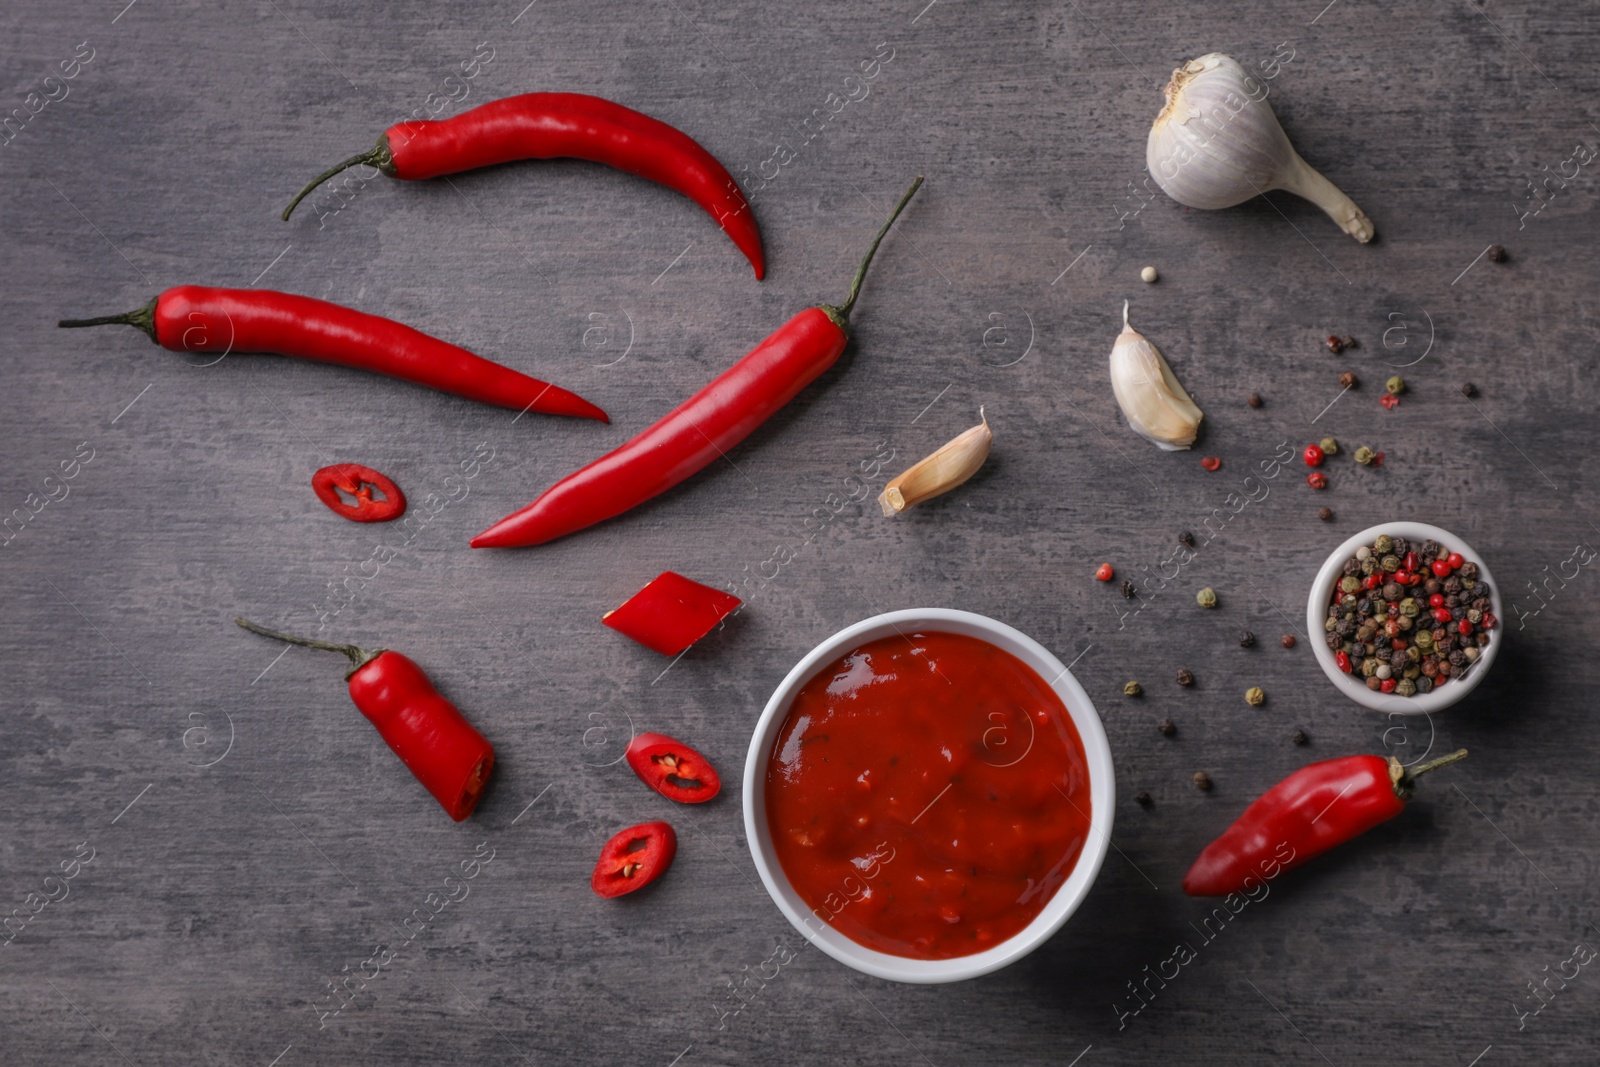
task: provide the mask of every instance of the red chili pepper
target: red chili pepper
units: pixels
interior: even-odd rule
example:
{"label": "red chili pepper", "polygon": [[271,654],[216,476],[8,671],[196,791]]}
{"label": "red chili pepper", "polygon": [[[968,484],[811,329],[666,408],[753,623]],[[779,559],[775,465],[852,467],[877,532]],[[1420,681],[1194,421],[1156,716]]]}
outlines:
{"label": "red chili pepper", "polygon": [[[338,464],[319,469],[312,475],[312,486],[318,498],[336,514],[356,522],[384,522],[400,517],[406,509],[406,500],[398,486],[386,476],[368,467],[355,464]],[[340,491],[355,497],[355,504],[346,503],[340,495]],[[382,494],[382,499],[373,499],[374,490]]]}
{"label": "red chili pepper", "polygon": [[479,402],[514,409],[609,420],[601,409],[568,391],[533,378],[397,322],[312,298],[267,290],[217,288],[187,285],[168,289],[143,308],[126,314],[57,322],[61,328],[122,324],[138,327],[156,343],[172,351],[216,353],[219,359],[231,352],[264,352],[369,370]]}
{"label": "red chili pepper", "polygon": [[709,762],[694,749],[668,736],[656,733],[646,733],[635,736],[624,754],[630,766],[645,784],[667,798],[682,803],[702,803],[713,799],[720,791],[720,778]]}
{"label": "red chili pepper", "polygon": [[664,655],[676,656],[700,639],[742,603],[740,598],[667,571],[655,578],[620,607],[606,613],[601,619],[605,625]]}
{"label": "red chili pepper", "polygon": [[276,632],[239,617],[235,623],[254,633],[298,645],[345,654],[355,667],[346,675],[351,698],[391,748],[455,821],[462,821],[474,811],[494,765],[494,748],[435,687],[417,664],[400,653],[386,650],[368,651],[352,645],[339,645]]}
{"label": "red chili pepper", "polygon": [[1387,409],[1392,409],[1400,404],[1400,397],[1394,394],[1387,393],[1380,398],[1380,403]]}
{"label": "red chili pepper", "polygon": [[470,541],[474,548],[536,545],[563,536],[620,514],[669,489],[719,459],[836,362],[848,343],[848,320],[868,268],[881,241],[923,181],[917,177],[876,236],[856,272],[846,301],[841,306],[816,306],[801,312],[717,378],[632,440],[558,482],[530,504],[497,523]]}
{"label": "red chili pepper", "polygon": [[1407,770],[1395,759],[1361,755],[1316,762],[1293,773],[1251,804],[1232,826],[1203,850],[1184,878],[1183,889],[1191,896],[1222,896],[1245,890],[1252,878],[1259,883],[1270,880],[1400,814],[1413,792],[1415,777],[1467,757],[1464,749]]}
{"label": "red chili pepper", "polygon": [[633,892],[656,880],[670,867],[676,852],[676,833],[667,822],[657,821],[634,826],[617,833],[603,847],[591,878],[591,887],[596,894],[607,899]]}
{"label": "red chili pepper", "polygon": [[489,102],[447,119],[404,121],[389,127],[379,138],[375,148],[336,165],[306,185],[283,212],[285,222],[300,201],[323,182],[349,167],[364,163],[401,180],[422,180],[504,163],[532,159],[577,158],[608,165],[661,184],[690,198],[712,216],[750,261],[759,280],[765,275],[760,233],[751,208],[732,176],[708,151],[680,130],[619,104],[589,95],[569,93],[529,93]]}

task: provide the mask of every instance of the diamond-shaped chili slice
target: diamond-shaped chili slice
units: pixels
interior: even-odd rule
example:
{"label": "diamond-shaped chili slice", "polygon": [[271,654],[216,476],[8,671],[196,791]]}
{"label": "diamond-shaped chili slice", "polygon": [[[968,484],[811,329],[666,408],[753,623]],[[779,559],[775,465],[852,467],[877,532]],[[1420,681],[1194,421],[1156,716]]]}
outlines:
{"label": "diamond-shaped chili slice", "polygon": [[608,899],[634,892],[657,879],[670,867],[676,851],[676,834],[668,822],[656,821],[631,827],[616,834],[604,845],[591,878],[591,887],[597,895]]}
{"label": "diamond-shaped chili slice", "polygon": [[636,774],[650,787],[668,799],[682,803],[702,803],[715,797],[720,791],[720,778],[712,766],[698,751],[668,736],[656,733],[645,733],[635,737],[626,750],[626,759]]}
{"label": "diamond-shaped chili slice", "polygon": [[659,575],[620,607],[607,613],[602,619],[605,625],[664,655],[676,656],[701,638],[743,603],[738,597],[691,580],[668,570]]}

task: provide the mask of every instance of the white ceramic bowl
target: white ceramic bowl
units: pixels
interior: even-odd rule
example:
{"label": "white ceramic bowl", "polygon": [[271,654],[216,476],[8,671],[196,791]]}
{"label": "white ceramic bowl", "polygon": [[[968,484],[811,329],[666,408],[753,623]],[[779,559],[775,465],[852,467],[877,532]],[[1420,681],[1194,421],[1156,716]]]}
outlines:
{"label": "white ceramic bowl", "polygon": [[[1483,557],[1458,537],[1441,528],[1417,522],[1394,521],[1373,526],[1350,537],[1329,556],[1312,583],[1307,605],[1307,623],[1317,662],[1337,688],[1349,698],[1370,709],[1400,715],[1421,715],[1446,708],[1467,696],[1487,675],[1503,643],[1505,617],[1500,589]],[[1462,679],[1453,679],[1441,688],[1407,698],[1370,690],[1358,674],[1346,674],[1338,668],[1333,651],[1326,646],[1324,624],[1335,583],[1342,575],[1342,564],[1363,545],[1369,545],[1380,534],[1403,537],[1409,542],[1433,539],[1478,564],[1480,579],[1490,585],[1491,611],[1501,621],[1474,667]]]}
{"label": "white ceramic bowl", "polygon": [[[770,895],[794,928],[829,956],[863,973],[887,980],[926,984],[959,981],[993,972],[1027,955],[1054,935],[1085,899],[1101,867],[1110,841],[1115,803],[1115,781],[1110,749],[1101,721],[1087,693],[1053,654],[1017,629],[982,615],[950,609],[912,609],[878,615],[843,629],[813,649],[787,675],[770,698],[756,725],[746,761],[743,796],[746,832],[755,866]],[[773,850],[765,802],[765,785],[769,753],[799,688],[827,664],[867,642],[894,635],[930,631],[955,633],[981,639],[1015,656],[1050,684],[1067,709],[1086,753],[1092,813],[1090,831],[1072,873],[1033,921],[1009,940],[977,954],[942,960],[920,960],[882,953],[851,940],[817,918],[791,886]]]}

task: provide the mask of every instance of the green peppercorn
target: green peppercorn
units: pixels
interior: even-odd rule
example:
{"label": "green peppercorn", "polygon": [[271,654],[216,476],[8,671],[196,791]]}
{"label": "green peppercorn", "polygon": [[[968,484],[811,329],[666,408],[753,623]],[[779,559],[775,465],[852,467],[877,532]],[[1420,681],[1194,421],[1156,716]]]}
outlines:
{"label": "green peppercorn", "polygon": [[1416,682],[1410,678],[1403,678],[1397,685],[1394,691],[1398,695],[1402,697],[1409,697],[1415,694],[1417,690]]}
{"label": "green peppercorn", "polygon": [[1319,446],[1325,454],[1331,456],[1339,453],[1339,448],[1336,439],[1330,436],[1321,439]]}
{"label": "green peppercorn", "polygon": [[1386,554],[1382,557],[1381,564],[1382,569],[1387,573],[1392,573],[1400,568],[1401,560],[1396,556],[1392,554]]}
{"label": "green peppercorn", "polygon": [[1266,701],[1266,696],[1263,690],[1259,687],[1252,687],[1246,691],[1245,696],[1246,703],[1251,706],[1256,707],[1260,706]]}
{"label": "green peppercorn", "polygon": [[1129,681],[1123,686],[1123,691],[1126,696],[1135,697],[1142,695],[1142,686],[1136,681]]}
{"label": "green peppercorn", "polygon": [[1364,677],[1372,678],[1375,675],[1379,667],[1379,661],[1375,658],[1369,657],[1362,660],[1361,671]]}
{"label": "green peppercorn", "polygon": [[1203,608],[1216,608],[1218,600],[1216,592],[1210,587],[1203,587],[1196,595],[1197,603]]}
{"label": "green peppercorn", "polygon": [[1339,584],[1341,591],[1345,593],[1354,593],[1359,591],[1362,584],[1360,579],[1356,577],[1351,576],[1342,578]]}
{"label": "green peppercorn", "polygon": [[1373,450],[1366,446],[1359,446],[1354,453],[1354,458],[1357,463],[1361,465],[1370,465],[1373,461],[1375,454]]}
{"label": "green peppercorn", "polygon": [[1378,561],[1370,557],[1360,561],[1360,570],[1363,576],[1369,576],[1378,569]]}
{"label": "green peppercorn", "polygon": [[1414,638],[1414,646],[1425,652],[1432,649],[1433,645],[1433,639],[1430,631],[1425,630],[1418,630]]}
{"label": "green peppercorn", "polygon": [[1402,393],[1406,390],[1406,384],[1403,378],[1397,375],[1390,378],[1386,381],[1386,388],[1389,394],[1398,395]]}
{"label": "green peppercorn", "polygon": [[1394,546],[1392,538],[1387,535],[1379,535],[1376,539],[1373,546],[1374,554],[1380,557],[1385,556],[1392,552]]}
{"label": "green peppercorn", "polygon": [[1404,616],[1414,618],[1420,613],[1420,607],[1415,598],[1407,597],[1400,602],[1399,609],[1400,613]]}

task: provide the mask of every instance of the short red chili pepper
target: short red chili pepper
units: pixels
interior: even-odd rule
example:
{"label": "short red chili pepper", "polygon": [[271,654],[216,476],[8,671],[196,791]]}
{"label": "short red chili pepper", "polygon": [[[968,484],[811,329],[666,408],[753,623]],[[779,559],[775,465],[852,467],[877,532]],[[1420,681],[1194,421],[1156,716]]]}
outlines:
{"label": "short red chili pepper", "polygon": [[598,896],[609,899],[633,892],[655,881],[669,868],[675,856],[677,844],[675,830],[665,821],[655,821],[627,828],[614,835],[603,847],[591,877],[591,887]]}
{"label": "short red chili pepper", "polygon": [[376,147],[332,167],[308,184],[282,213],[285,222],[300,201],[323,182],[352,166],[365,163],[398,180],[422,180],[504,163],[533,159],[576,158],[605,164],[666,186],[688,197],[710,214],[751,262],[758,280],[765,276],[761,237],[752,209],[734,179],[716,158],[682,131],[622,105],[592,95],[548,92],[524,94],[491,101],[444,120],[407,120],[391,126],[379,137]]}
{"label": "short red chili pepper", "polygon": [[[384,522],[400,517],[406,509],[406,500],[398,486],[388,477],[366,466],[354,464],[338,464],[318,469],[312,476],[312,486],[319,500],[338,515],[356,522]],[[347,503],[340,495],[341,491],[355,498],[355,503]],[[382,495],[382,499],[374,499],[374,491]]]}
{"label": "short red chili pepper", "polygon": [[872,242],[855,275],[847,298],[841,306],[818,306],[802,311],[712,382],[632,440],[556,483],[530,504],[497,523],[470,541],[475,548],[537,545],[619,515],[678,484],[725,455],[838,360],[848,341],[848,320],[868,268],[881,241],[923,181],[917,177]]}
{"label": "short red chili pepper", "polygon": [[346,676],[351,699],[391,748],[455,821],[462,821],[474,811],[494,765],[494,748],[434,686],[418,664],[400,653],[384,650],[369,651],[353,645],[338,645],[274,631],[238,617],[235,623],[252,632],[301,646],[341,653],[349,658],[354,666]]}
{"label": "short red chili pepper", "polygon": [[1324,462],[1325,456],[1324,450],[1317,444],[1307,445],[1304,450],[1303,455],[1303,460],[1307,466],[1315,467],[1319,466]]}
{"label": "short red chili pepper", "polygon": [[601,619],[605,625],[664,655],[677,656],[706,634],[743,602],[738,597],[691,580],[668,570],[655,578],[620,607],[606,613]]}
{"label": "short red chili pepper", "polygon": [[165,290],[145,307],[126,314],[57,322],[68,328],[118,324],[135,326],[159,345],[172,351],[215,353],[218,359],[230,353],[271,353],[368,370],[483,403],[515,409],[609,421],[604,411],[573,393],[521,373],[392,320],[312,298],[267,290],[231,289],[186,285]]}
{"label": "short red chili pepper", "polygon": [[625,755],[630,766],[645,784],[667,798],[682,803],[703,803],[712,799],[720,792],[720,778],[709,762],[696,750],[668,736],[656,733],[645,733],[637,736],[630,742]]}
{"label": "short red chili pepper", "polygon": [[1201,465],[1207,472],[1214,472],[1220,469],[1222,465],[1222,460],[1218,457],[1204,457],[1201,461]]}
{"label": "short red chili pepper", "polygon": [[1222,896],[1246,890],[1252,880],[1260,884],[1294,868],[1398,815],[1412,795],[1416,777],[1467,756],[1465,749],[1407,770],[1394,758],[1357,755],[1313,763],[1293,773],[1251,804],[1232,826],[1203,850],[1183,879],[1184,892],[1192,896]]}

